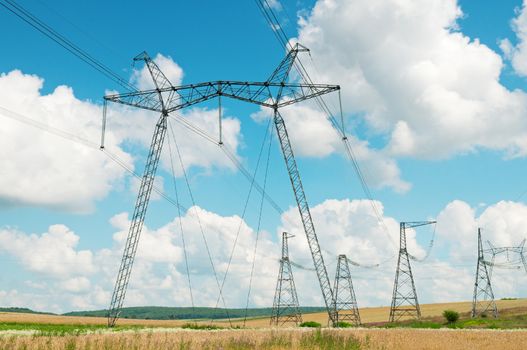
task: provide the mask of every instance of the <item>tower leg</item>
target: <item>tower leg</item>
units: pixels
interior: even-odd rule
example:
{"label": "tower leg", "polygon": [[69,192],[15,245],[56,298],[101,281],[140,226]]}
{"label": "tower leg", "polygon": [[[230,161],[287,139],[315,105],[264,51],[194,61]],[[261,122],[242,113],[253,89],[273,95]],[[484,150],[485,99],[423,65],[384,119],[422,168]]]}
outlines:
{"label": "tower leg", "polygon": [[295,196],[300,215],[310,250],[327,311],[329,319],[332,325],[336,325],[336,318],[334,306],[335,305],[333,292],[318,240],[308,204],[290,141],[284,120],[276,108],[274,114],[274,121],[283,155]]}
{"label": "tower leg", "polygon": [[143,225],[151,193],[153,187],[156,170],[158,165],[163,144],[167,129],[167,116],[163,114],[158,121],[152,140],[150,149],[141,183],[124,250],[121,263],[115,285],[108,314],[108,326],[113,327],[119,317],[126,293]]}

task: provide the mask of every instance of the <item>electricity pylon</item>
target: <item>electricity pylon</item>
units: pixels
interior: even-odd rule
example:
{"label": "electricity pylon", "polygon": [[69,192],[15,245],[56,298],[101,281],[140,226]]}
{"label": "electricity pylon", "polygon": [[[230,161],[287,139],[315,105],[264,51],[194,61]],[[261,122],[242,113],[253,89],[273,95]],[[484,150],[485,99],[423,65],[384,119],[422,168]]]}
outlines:
{"label": "electricity pylon", "polygon": [[349,321],[358,327],[361,323],[360,316],[358,308],[347,258],[346,255],[339,255],[338,260],[335,281],[334,285],[335,307],[337,319],[337,323],[347,321]]}
{"label": "electricity pylon", "polygon": [[478,256],[475,281],[471,316],[474,317],[491,312],[494,317],[498,318],[498,310],[494,299],[489,272],[487,269],[488,262],[485,260],[480,228],[478,228]]}
{"label": "electricity pylon", "polygon": [[420,319],[421,315],[420,307],[418,301],[415,285],[410,263],[409,255],[407,250],[406,229],[427,225],[436,223],[434,221],[427,221],[423,222],[400,222],[400,246],[397,266],[393,291],[392,301],[390,311],[389,322],[394,322],[404,317],[411,317]]}
{"label": "electricity pylon", "polygon": [[[291,69],[299,53],[310,51],[297,43],[288,53],[268,79],[262,82],[232,81],[213,81],[180,86],[173,86],[152,59],[144,52],[134,59],[144,61],[154,83],[154,89],[104,96],[105,102],[101,143],[101,148],[104,148],[104,134],[106,119],[106,102],[113,102],[151,111],[160,112],[160,116],[155,129],[125,247],[108,314],[108,325],[113,326],[119,317],[126,293],[139,240],[145,217],[157,167],[167,129],[167,119],[170,114],[181,109],[215,98],[226,97],[247,102],[272,109],[274,123],[279,139],[282,152],[299,211],[330,321],[335,324],[334,298],[329,278],[296,162],[284,119],[279,112],[280,108],[336,91],[340,90],[340,86],[336,85],[307,83],[289,83],[288,80]],[[221,134],[221,108],[220,107],[219,125]]]}
{"label": "electricity pylon", "polygon": [[282,325],[289,322],[296,324],[296,325],[302,322],[302,318],[297,295],[290,261],[288,251],[288,238],[295,237],[283,231],[282,236],[282,255],[280,261],[280,265],[273,305],[272,315],[270,320],[270,324],[275,326]]}

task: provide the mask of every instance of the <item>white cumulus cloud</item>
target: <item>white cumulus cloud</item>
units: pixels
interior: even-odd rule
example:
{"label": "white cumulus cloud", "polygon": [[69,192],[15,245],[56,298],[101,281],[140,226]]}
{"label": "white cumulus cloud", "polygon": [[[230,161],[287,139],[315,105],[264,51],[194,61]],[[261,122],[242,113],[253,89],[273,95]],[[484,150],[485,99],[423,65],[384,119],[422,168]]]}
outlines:
{"label": "white cumulus cloud", "polygon": [[[78,99],[70,86],[59,86],[49,93],[42,93],[44,79],[15,70],[0,74],[0,115],[3,124],[0,130],[2,167],[0,179],[0,206],[39,206],[74,212],[89,212],[93,210],[96,202],[106,197],[112,190],[121,188],[126,171],[114,162],[98,149],[101,131],[102,107],[98,104]],[[127,168],[134,169],[134,160],[125,147],[139,144],[143,150],[137,158],[145,157],[158,116],[148,112],[109,105],[105,144],[106,149],[118,157]],[[216,168],[226,167],[233,170],[234,166],[223,153],[218,146],[206,141],[171,119],[170,137],[166,139],[161,163],[164,170],[170,171],[168,139],[172,139],[172,130],[178,143],[185,168],[197,167],[209,173]],[[218,135],[217,111],[196,107],[177,116],[211,135]],[[226,115],[223,121],[223,143],[237,156],[241,138],[240,120]],[[182,77],[179,67],[173,60],[158,54],[156,61],[169,77],[178,83]],[[174,145],[171,141],[177,176],[182,174]],[[83,140],[80,142],[72,142],[72,138]]]}
{"label": "white cumulus cloud", "polygon": [[[110,220],[115,229],[114,246],[94,251],[76,249],[80,238],[63,225],[54,225],[42,235],[28,234],[8,228],[0,230],[0,245],[3,251],[14,256],[23,268],[34,273],[34,277],[29,284],[25,278],[19,287],[1,290],[0,294],[6,305],[34,307],[39,310],[64,311],[107,307],[116,277],[129,224],[128,213],[120,213]],[[477,256],[477,226],[483,227],[483,238],[498,246],[519,244],[523,238],[527,209],[526,204],[502,201],[489,206],[480,213],[465,202],[459,200],[450,202],[439,214],[435,244],[429,258],[423,262],[411,261],[419,300],[425,302],[471,300]],[[311,211],[331,282],[333,282],[338,254],[346,254],[351,261],[359,263],[362,267],[350,265],[359,306],[389,305],[394,281],[399,239],[399,224],[396,219],[384,215],[382,203],[374,203],[386,226],[387,232],[380,224],[370,202],[363,200],[335,200],[331,199],[314,206]],[[180,218],[186,242],[187,256],[195,306],[216,306],[218,289],[196,215],[198,215],[220,283],[229,263],[232,245],[240,228],[240,232],[223,293],[228,307],[244,307],[248,290],[256,232],[237,216],[222,216],[199,207],[192,207]],[[148,305],[187,306],[191,305],[179,218],[175,219],[155,229],[145,227],[142,234],[125,304],[129,306]],[[296,208],[291,208],[283,214],[281,222],[275,233],[260,232],[249,306],[271,307],[274,294],[280,254],[280,237],[283,230],[296,236],[289,240],[290,260],[307,268],[312,269],[311,257]],[[315,272],[298,268],[295,264],[293,271],[301,305],[324,305]],[[523,270],[495,269],[493,275],[494,291],[497,297],[518,297],[526,285],[518,276],[523,275]],[[407,230],[408,250],[414,256],[423,257],[426,251],[417,241],[417,235],[425,234],[418,230]]]}
{"label": "white cumulus cloud", "polygon": [[508,156],[526,155],[527,123],[526,115],[527,99],[524,91],[509,91],[499,80],[503,65],[500,55],[488,47],[458,31],[457,20],[464,14],[456,0],[427,0],[423,2],[388,1],[376,2],[365,0],[319,0],[311,12],[300,20],[298,41],[310,48],[319,74],[318,81],[341,84],[345,111],[367,123],[371,132],[386,138],[385,151],[394,157],[442,158],[483,148],[503,151]]}
{"label": "white cumulus cloud", "polygon": [[516,8],[517,17],[514,18],[511,22],[512,28],[516,35],[516,45],[513,45],[509,39],[505,38],[500,41],[500,46],[506,58],[510,60],[516,73],[521,76],[527,76],[527,15],[526,6],[527,2],[523,1],[521,8]]}
{"label": "white cumulus cloud", "polygon": [[57,278],[65,278],[75,276],[90,276],[96,269],[93,262],[93,253],[88,250],[76,250],[80,237],[63,225],[51,225],[46,233],[39,234],[27,234],[13,229],[7,228],[0,230],[0,250],[13,256],[28,270]]}
{"label": "white cumulus cloud", "polygon": [[[322,158],[337,153],[344,157],[348,157],[342,137],[327,118],[326,114],[315,109],[311,105],[302,104],[298,105],[292,105],[281,109],[280,112],[285,121],[290,139],[296,156]],[[407,192],[411,186],[407,181],[401,179],[401,172],[394,159],[382,151],[372,148],[367,141],[363,141],[352,135],[348,135],[348,141],[351,146],[353,154],[359,164],[368,184],[377,188],[389,187],[399,192]],[[272,112],[267,108],[262,108],[251,116],[254,121],[261,122],[272,117]]]}
{"label": "white cumulus cloud", "polygon": [[[93,148],[64,139],[10,117],[4,110],[0,110],[2,121],[0,136],[3,145],[0,152],[3,164],[0,179],[0,203],[7,205],[24,205],[45,206],[76,211],[87,211],[93,209],[94,201],[104,198],[116,182],[123,178],[124,170],[113,163],[94,147]],[[45,95],[41,93],[44,82],[41,78],[15,70],[9,73],[0,75],[0,106],[45,125],[65,131],[97,144],[100,137],[101,119],[101,108],[88,101],[81,101],[75,97],[72,89],[66,86],[60,86],[50,93]],[[127,166],[133,168],[130,156],[117,147],[111,147]]]}

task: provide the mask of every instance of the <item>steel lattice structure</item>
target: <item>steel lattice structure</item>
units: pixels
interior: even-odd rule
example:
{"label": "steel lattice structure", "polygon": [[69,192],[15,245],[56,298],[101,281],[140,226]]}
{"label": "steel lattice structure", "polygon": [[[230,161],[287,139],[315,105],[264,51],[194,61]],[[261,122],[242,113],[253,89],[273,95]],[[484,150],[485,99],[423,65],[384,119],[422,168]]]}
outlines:
{"label": "steel lattice structure", "polygon": [[406,229],[433,224],[437,222],[434,221],[426,221],[422,222],[400,222],[400,247],[394,284],[392,300],[390,311],[389,321],[394,322],[405,317],[411,317],[419,319],[421,316],[420,308],[418,300],[408,252],[407,250]]}
{"label": "steel lattice structure", "polygon": [[[226,97],[251,103],[272,109],[274,113],[274,122],[279,138],[280,144],[311,253],[315,268],[330,320],[334,325],[336,321],[332,288],[316,234],[310,211],[284,120],[279,112],[279,108],[329,93],[340,89],[339,85],[289,83],[288,79],[292,67],[298,54],[309,50],[297,43],[288,53],[268,79],[263,82],[215,81],[179,86],[173,86],[152,59],[145,52],[139,55],[133,60],[144,61],[154,83],[155,89],[104,96],[105,104],[103,120],[103,131],[101,147],[104,148],[104,134],[106,118],[106,102],[112,102],[161,113],[156,125],[128,235],[108,314],[108,325],[113,326],[119,317],[126,293],[139,240],[145,217],[157,167],[167,129],[167,117],[173,112],[215,98]],[[220,131],[221,129],[221,111],[220,113]]]}
{"label": "steel lattice structure", "polygon": [[498,310],[494,299],[489,272],[487,268],[488,263],[485,259],[481,235],[481,229],[478,227],[478,256],[475,280],[473,299],[471,316],[474,317],[491,312],[494,317],[498,318]]}
{"label": "steel lattice structure", "polygon": [[299,304],[288,251],[288,238],[295,237],[283,231],[282,236],[282,253],[279,270],[273,305],[272,315],[270,320],[270,324],[275,326],[282,325],[286,323],[293,323],[297,325],[302,322],[302,316],[300,311]]}
{"label": "steel lattice structure", "polygon": [[334,286],[335,306],[337,321],[336,323],[348,321],[357,326],[361,324],[360,316],[354,290],[350,271],[348,261],[346,255],[339,255],[338,259]]}

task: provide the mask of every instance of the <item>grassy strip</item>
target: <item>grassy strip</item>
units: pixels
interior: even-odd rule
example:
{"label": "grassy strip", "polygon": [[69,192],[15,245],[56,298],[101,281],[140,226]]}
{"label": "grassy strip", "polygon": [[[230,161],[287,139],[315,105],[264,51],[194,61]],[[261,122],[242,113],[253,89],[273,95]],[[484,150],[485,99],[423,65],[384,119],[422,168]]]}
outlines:
{"label": "grassy strip", "polygon": [[[93,325],[71,324],[52,324],[30,323],[24,323],[8,322],[6,323],[0,323],[0,331],[31,331],[36,332],[37,335],[48,336],[56,336],[77,335],[100,331],[104,330],[108,330],[108,327],[104,325]],[[113,331],[132,330],[146,328],[142,326],[119,326],[112,328]]]}
{"label": "grassy strip", "polygon": [[518,329],[527,328],[527,315],[514,315],[510,316],[503,316],[497,319],[490,317],[466,318],[453,323],[443,323],[425,320],[417,321],[406,321],[390,323],[383,325],[384,328],[420,328],[437,329],[441,328],[464,329]]}

